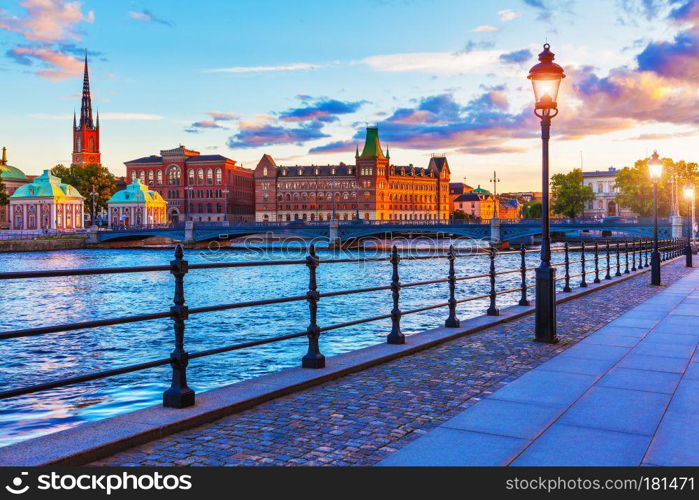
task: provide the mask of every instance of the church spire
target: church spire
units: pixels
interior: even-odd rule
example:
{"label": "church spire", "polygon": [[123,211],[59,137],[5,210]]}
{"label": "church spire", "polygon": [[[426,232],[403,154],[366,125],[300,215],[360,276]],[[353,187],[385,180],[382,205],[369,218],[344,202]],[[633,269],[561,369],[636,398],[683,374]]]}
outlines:
{"label": "church spire", "polygon": [[7,165],[7,158],[6,147],[3,147],[2,150],[2,160],[0,160],[0,164],[3,165]]}
{"label": "church spire", "polygon": [[87,53],[85,49],[84,64],[84,74],[81,108],[80,128],[84,127],[92,129],[93,127],[93,122],[90,91],[89,76]]}

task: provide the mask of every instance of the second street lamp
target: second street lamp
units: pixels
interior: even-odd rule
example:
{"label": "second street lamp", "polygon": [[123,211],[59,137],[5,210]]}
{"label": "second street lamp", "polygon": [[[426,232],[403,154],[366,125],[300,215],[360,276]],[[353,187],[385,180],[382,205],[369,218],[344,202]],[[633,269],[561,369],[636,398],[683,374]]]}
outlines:
{"label": "second street lamp", "polygon": [[542,152],[542,226],[541,263],[536,270],[536,282],[535,341],[553,343],[558,342],[556,326],[555,268],[551,266],[549,205],[549,143],[551,119],[558,114],[557,103],[557,96],[561,80],[565,77],[563,68],[554,62],[554,54],[549,50],[550,46],[547,42],[538,57],[540,62],[531,68],[528,77],[532,82],[535,99],[535,113],[541,122]]}
{"label": "second street lamp", "polygon": [[651,285],[660,286],[661,282],[660,255],[658,245],[658,183],[662,174],[662,165],[656,150],[652,156],[648,163],[649,175],[653,183],[653,218],[654,222],[653,237],[653,249],[651,255]]}

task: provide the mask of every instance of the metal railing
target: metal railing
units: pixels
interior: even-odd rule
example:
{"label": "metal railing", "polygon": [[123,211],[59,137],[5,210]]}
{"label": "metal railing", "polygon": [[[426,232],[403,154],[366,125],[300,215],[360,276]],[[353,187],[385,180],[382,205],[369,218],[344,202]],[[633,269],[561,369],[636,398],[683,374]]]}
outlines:
{"label": "metal railing", "polygon": [[[189,264],[185,259],[182,245],[175,248],[175,258],[168,265],[8,272],[0,273],[0,280],[11,280],[153,272],[169,272],[174,278],[174,304],[166,311],[0,332],[0,341],[168,318],[173,321],[174,349],[168,357],[7,390],[0,391],[1,400],[170,364],[172,371],[171,387],[163,394],[163,405],[180,408],[194,404],[194,392],[187,386],[187,367],[190,360],[306,336],[308,341],[307,352],[301,360],[304,368],[321,368],[326,365],[319,341],[322,333],[361,324],[391,319],[391,330],[387,337],[388,344],[405,344],[405,336],[401,331],[401,317],[439,308],[448,308],[445,327],[460,327],[457,310],[459,304],[488,298],[487,315],[499,316],[497,300],[502,295],[520,293],[519,305],[529,305],[528,290],[531,286],[526,277],[537,268],[527,266],[525,255],[539,250],[527,250],[523,245],[519,250],[499,251],[492,247],[482,253],[458,253],[452,245],[448,251],[432,255],[401,255],[394,245],[389,255],[356,259],[320,259],[312,245],[305,259],[269,261]],[[303,301],[308,302],[309,326],[303,330],[258,340],[235,343],[188,354],[184,347],[186,325],[190,315]],[[254,266],[306,266],[309,276],[307,293],[299,295],[188,308],[185,299],[185,276],[191,271],[208,269],[239,268]],[[652,241],[635,239],[627,242],[595,244],[589,257],[590,248],[583,243],[575,248],[567,244],[553,252],[563,252],[563,260],[551,265],[563,267],[564,275],[556,279],[563,282],[562,292],[570,292],[572,278],[580,278],[579,287],[587,287],[588,275],[598,284],[601,280],[600,273],[605,271],[604,280],[648,267]],[[391,290],[392,308],[389,313],[323,326],[318,325],[318,303],[319,299]],[[392,276],[386,285],[335,291],[320,291],[317,279],[318,266],[357,262],[390,262]],[[445,278],[405,283],[400,282],[400,261],[446,259],[448,271]],[[401,311],[401,290],[442,283],[448,284],[448,297],[446,301]],[[458,277],[455,264],[460,257],[478,257],[489,259],[488,272]],[[489,292],[457,298],[457,283],[468,280],[488,280]],[[659,242],[663,261],[683,255],[687,248],[684,240],[670,239]],[[519,254],[519,267],[496,271],[497,255]],[[497,277],[516,273],[521,277],[519,286],[501,290],[497,289]],[[571,264],[580,263],[581,273],[570,275]],[[570,252],[580,252],[580,259],[570,260]],[[594,267],[591,271],[586,266],[591,260]]]}

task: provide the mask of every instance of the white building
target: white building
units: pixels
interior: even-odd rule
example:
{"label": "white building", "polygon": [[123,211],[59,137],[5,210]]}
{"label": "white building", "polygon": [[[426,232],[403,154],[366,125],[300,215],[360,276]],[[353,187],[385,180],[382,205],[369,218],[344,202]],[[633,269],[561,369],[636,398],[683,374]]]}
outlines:
{"label": "white building", "polygon": [[47,230],[70,231],[83,228],[83,217],[84,199],[73,186],[61,182],[61,179],[50,174],[49,170],[44,170],[43,174],[35,179],[30,183],[20,186],[10,197],[10,205],[11,229],[18,231],[34,231]]}
{"label": "white building", "polygon": [[612,166],[608,170],[583,172],[583,184],[591,187],[595,195],[595,199],[587,204],[584,211],[583,216],[588,217],[630,216],[636,215],[634,212],[619,206],[615,199],[618,189],[614,187],[616,182],[615,178],[619,171]]}
{"label": "white building", "polygon": [[146,225],[160,225],[167,223],[167,203],[157,191],[150,190],[147,186],[143,185],[137,177],[126,188],[117,192],[108,201],[109,227],[140,227]]}

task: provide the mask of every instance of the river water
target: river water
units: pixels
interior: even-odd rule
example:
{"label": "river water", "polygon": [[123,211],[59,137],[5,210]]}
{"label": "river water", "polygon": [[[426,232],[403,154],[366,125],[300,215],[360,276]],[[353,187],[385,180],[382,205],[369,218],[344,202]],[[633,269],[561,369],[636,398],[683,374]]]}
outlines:
{"label": "river water", "polygon": [[[172,305],[173,279],[169,272],[139,273],[0,281],[0,331],[165,311]],[[165,319],[95,329],[0,341],[0,387],[5,390],[166,357],[173,349],[172,320]],[[166,366],[0,401],[0,446],[159,403],[169,384],[170,368]],[[190,271],[185,278],[186,304],[192,307],[306,294],[309,276],[305,266],[285,265]],[[185,346],[189,352],[302,331],[308,324],[308,304],[300,302],[194,315],[187,322]],[[188,370],[189,385],[196,391],[203,391],[300,364],[308,343],[304,337],[192,360]],[[172,249],[112,249],[0,254],[0,271],[42,270],[167,264],[173,257]],[[390,262],[361,262],[364,251],[349,251],[337,256],[319,249],[319,258],[354,258],[358,260],[340,264],[321,263],[318,272],[318,288],[322,292],[390,284]],[[319,303],[318,323],[323,326],[391,312],[391,291],[322,298]],[[326,357],[384,342],[390,330],[390,319],[322,333],[321,350]],[[185,257],[190,263],[304,259],[305,250],[289,249],[262,252],[249,250],[187,250]],[[448,267],[446,258],[402,261],[400,267],[402,283],[446,278]],[[442,302],[448,298],[447,282],[401,290],[402,311]],[[442,325],[447,315],[446,307],[402,317],[402,332],[410,334]],[[456,259],[457,276],[473,275],[488,272],[488,256],[479,253]],[[457,299],[488,292],[488,279],[458,281]],[[484,314],[489,302],[485,299],[459,304],[458,314],[461,319]],[[503,254],[496,257],[497,270],[516,269],[519,265],[519,254]],[[519,286],[518,272],[497,277],[497,289],[504,290]],[[497,296],[499,308],[517,303],[519,293]],[[538,264],[537,252],[527,256],[527,266]],[[554,253],[554,261],[562,261],[563,253]],[[577,265],[571,267],[571,274],[577,273]]]}

